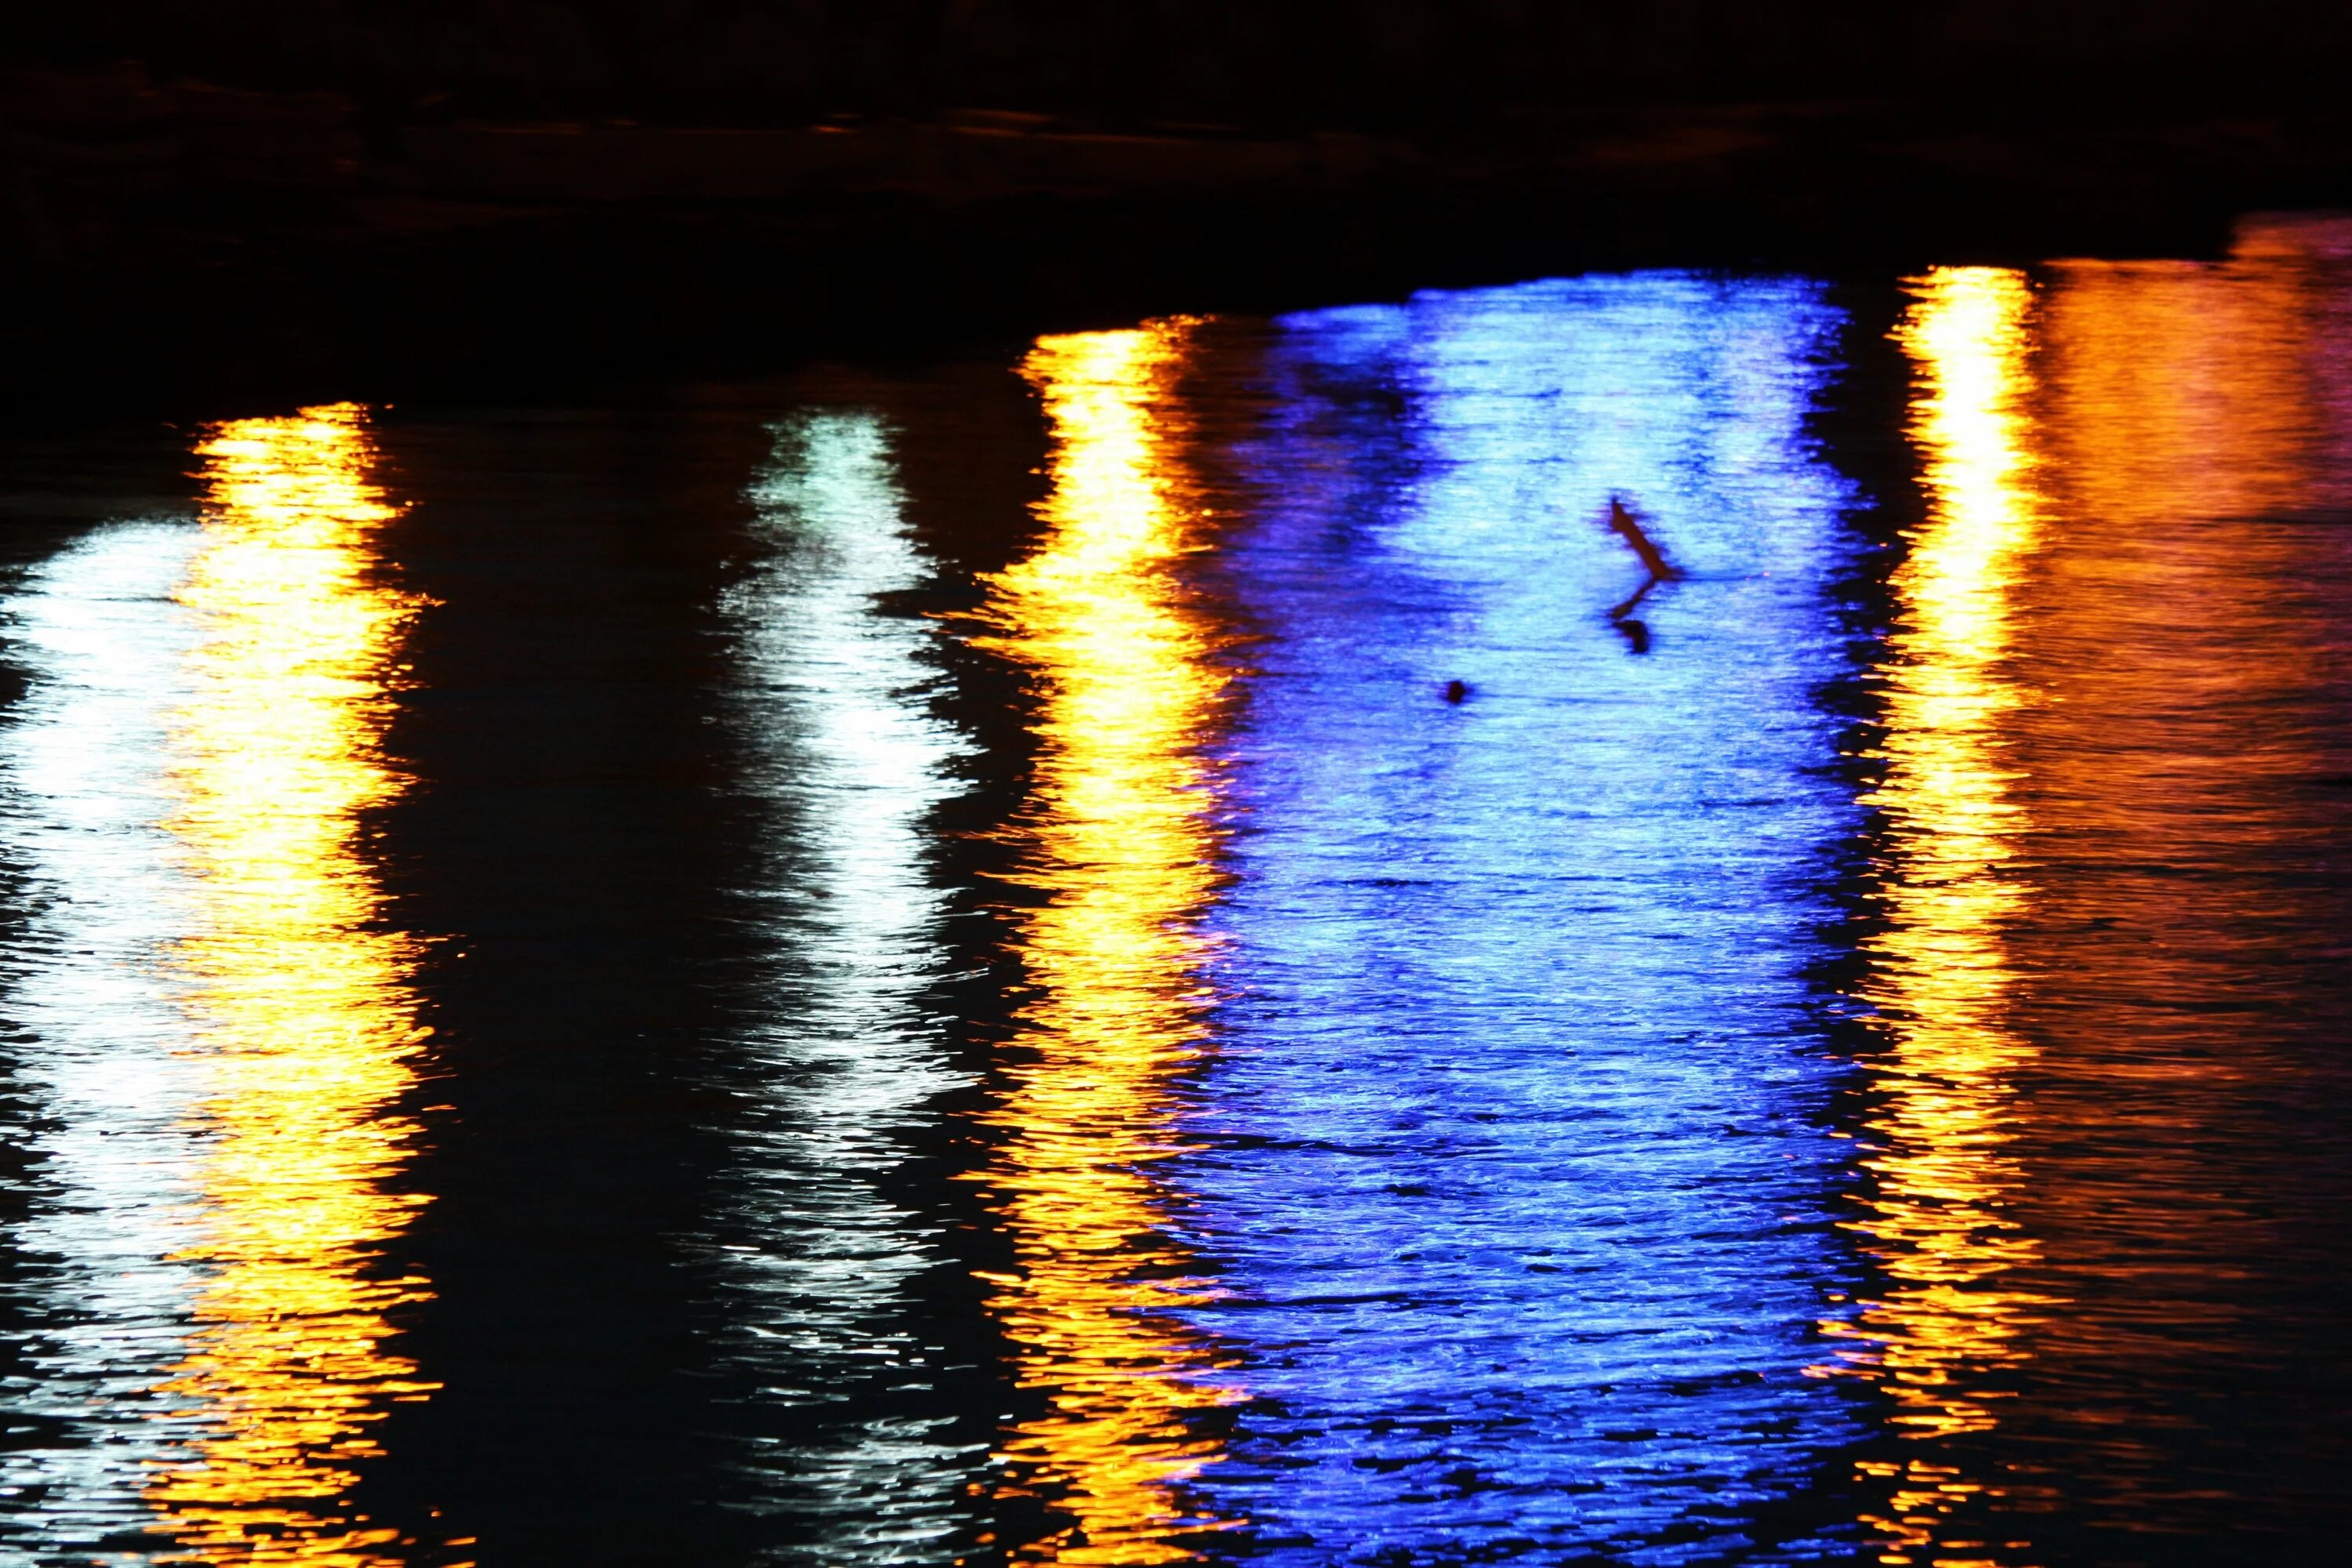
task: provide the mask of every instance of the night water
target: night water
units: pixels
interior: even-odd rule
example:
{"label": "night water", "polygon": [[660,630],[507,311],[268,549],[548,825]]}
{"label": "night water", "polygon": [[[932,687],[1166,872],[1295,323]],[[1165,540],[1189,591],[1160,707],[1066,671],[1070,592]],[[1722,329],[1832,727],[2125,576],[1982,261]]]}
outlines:
{"label": "night water", "polygon": [[2346,1524],[2352,1130],[2352,225],[2249,219],[2228,260],[1940,268],[1879,281],[1663,273],[1557,279],[1265,319],[1173,319],[1041,340],[1013,363],[825,371],[571,409],[320,405],[237,420],[12,443],[0,618],[0,972],[6,1163],[0,1167],[0,1549],[28,1563],[1643,1563],[2114,1564],[2316,1560]]}

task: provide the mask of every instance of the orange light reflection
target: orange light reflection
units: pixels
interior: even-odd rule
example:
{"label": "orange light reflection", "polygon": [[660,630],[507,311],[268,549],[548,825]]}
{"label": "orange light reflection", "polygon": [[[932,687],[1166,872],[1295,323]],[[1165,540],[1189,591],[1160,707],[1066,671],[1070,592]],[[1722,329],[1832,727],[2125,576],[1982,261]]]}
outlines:
{"label": "orange light reflection", "polygon": [[1198,750],[1223,699],[1214,629],[1172,570],[1200,532],[1172,453],[1170,390],[1185,346],[1181,322],[1041,340],[1024,370],[1043,394],[1057,447],[1041,547],[992,582],[991,644],[1040,672],[1045,691],[1025,876],[1048,897],[1022,916],[1024,956],[1034,990],[995,1120],[1012,1131],[991,1172],[1021,1269],[1000,1279],[992,1303],[1019,1350],[1021,1384],[1051,1392],[1047,1413],[1010,1431],[1000,1450],[1007,1494],[1041,1497],[1074,1519],[1070,1528],[1016,1554],[1016,1561],[1116,1564],[1160,1563],[1194,1558],[1181,1538],[1218,1523],[1185,1508],[1176,1488],[1218,1454],[1187,1417],[1231,1397],[1213,1381],[1210,1353],[1168,1314],[1204,1297],[1181,1250],[1160,1233],[1165,1204],[1151,1167],[1176,1152],[1171,1086],[1202,1048],[1200,915],[1213,892],[1216,840]]}
{"label": "orange light reflection", "polygon": [[[1863,1163],[1873,1180],[1855,1228],[1891,1284],[1853,1320],[1822,1325],[1846,1341],[1836,1371],[1874,1380],[1892,1399],[1899,1434],[1927,1439],[1992,1429],[1999,1394],[1986,1375],[2025,1357],[2019,1331],[2046,1300],[2006,1281],[2038,1248],[2004,1212],[2022,1180],[2009,1144],[2012,1076],[2032,1053],[2007,1022],[2013,973],[2002,931],[2025,897],[2012,866],[2026,823],[2005,761],[2001,725],[2022,694],[2007,671],[2012,653],[2011,603],[2021,563],[2035,544],[2036,503],[2024,450],[2030,286],[2013,270],[1943,268],[1913,283],[1914,302],[1895,332],[1922,381],[1910,431],[1925,457],[1929,516],[1893,580],[1901,612],[1883,669],[1886,725],[1884,784],[1869,797],[1887,826],[1881,871],[1885,930],[1867,944],[1874,976],[1869,989],[1888,1047],[1871,1063],[1874,1100]],[[1864,1518],[1886,1539],[1882,1562],[1993,1563],[1948,1533],[1968,1499],[1999,1489],[1925,1458],[1864,1463],[1888,1510]]]}
{"label": "orange light reflection", "polygon": [[345,1500],[388,1401],[425,1396],[413,1363],[383,1351],[391,1307],[426,1296],[422,1279],[377,1277],[374,1264],[422,1200],[388,1191],[413,1128],[387,1109],[415,1079],[415,942],[378,925],[383,899],[358,846],[359,817],[399,785],[377,752],[394,645],[412,604],[372,580],[371,535],[395,512],[368,479],[373,457],[360,409],[337,406],[221,426],[199,449],[210,491],[205,542],[178,598],[201,616],[205,634],[193,657],[194,698],[174,721],[173,835],[195,886],[194,931],[179,951],[199,1044],[218,1085],[204,1110],[213,1145],[201,1178],[205,1219],[194,1255],[211,1266],[190,1354],[165,1389],[210,1426],[186,1459],[160,1469],[147,1491],[165,1531],[197,1562],[362,1568],[394,1563],[394,1532],[355,1517]]}

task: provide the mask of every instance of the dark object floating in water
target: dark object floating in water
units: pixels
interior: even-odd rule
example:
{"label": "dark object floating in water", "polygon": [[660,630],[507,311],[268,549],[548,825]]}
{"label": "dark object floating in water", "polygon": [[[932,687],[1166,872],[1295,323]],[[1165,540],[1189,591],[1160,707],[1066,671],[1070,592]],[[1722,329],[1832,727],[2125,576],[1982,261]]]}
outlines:
{"label": "dark object floating in water", "polygon": [[1650,574],[1651,582],[1643,591],[1658,582],[1676,580],[1682,575],[1641,526],[1634,513],[1625,505],[1622,496],[1612,494],[1610,500],[1610,515],[1607,526],[1625,539],[1642,561]]}
{"label": "dark object floating in water", "polygon": [[1465,682],[1458,679],[1448,680],[1444,692],[1445,701],[1454,704],[1460,704],[1469,694],[1469,689]]}
{"label": "dark object floating in water", "polygon": [[1662,583],[1675,581],[1683,575],[1648,534],[1620,495],[1611,495],[1606,526],[1624,539],[1642,561],[1649,575],[1632,595],[1609,611],[1610,621],[1626,636],[1631,652],[1639,655],[1650,650],[1650,634],[1645,623],[1632,617],[1632,612]]}

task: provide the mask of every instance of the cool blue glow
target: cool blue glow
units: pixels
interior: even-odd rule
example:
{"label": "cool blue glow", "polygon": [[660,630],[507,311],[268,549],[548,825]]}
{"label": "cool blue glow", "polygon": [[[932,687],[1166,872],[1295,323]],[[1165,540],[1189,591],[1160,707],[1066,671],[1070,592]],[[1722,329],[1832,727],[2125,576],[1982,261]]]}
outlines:
{"label": "cool blue glow", "polygon": [[[1198,1243],[1229,1295],[1198,1319],[1244,1358],[1234,1377],[1252,1394],[1228,1458],[1201,1478],[1217,1512],[1247,1516],[1273,1562],[1486,1561],[1520,1551],[1602,1550],[1626,1561],[1672,1563],[1739,1548],[1804,1557],[1828,1543],[1803,1521],[1766,1521],[1823,1451],[1858,1431],[1838,1388],[1802,1373],[1821,1354],[1810,1333],[1847,1268],[1827,1210],[1843,1150],[1819,1116],[1836,1068],[1822,1041],[1818,878],[1853,822],[1817,687],[1844,666],[1824,594],[1850,546],[1839,518],[1849,493],[1805,435],[1840,317],[1811,284],[1654,276],[1557,282],[1291,318],[1273,355],[1276,412],[1244,463],[1265,494],[1222,564],[1257,646],[1245,719],[1226,748],[1235,878],[1218,916],[1221,1044],[1191,1124],[1207,1148],[1186,1165]],[[1612,490],[1628,495],[1687,574],[1643,605],[1651,650],[1639,654],[1607,616],[1645,576],[1631,550],[1599,522]]]}

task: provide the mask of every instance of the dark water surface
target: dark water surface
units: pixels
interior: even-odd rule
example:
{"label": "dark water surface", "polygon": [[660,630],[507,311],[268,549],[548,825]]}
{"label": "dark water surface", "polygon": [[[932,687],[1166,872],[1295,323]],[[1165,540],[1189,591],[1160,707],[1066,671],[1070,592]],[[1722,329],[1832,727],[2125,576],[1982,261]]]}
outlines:
{"label": "dark water surface", "polygon": [[[2228,261],[1943,269],[1885,284],[1664,274],[1554,280],[1268,321],[1175,321],[1040,342],[1022,364],[832,373],[574,412],[335,407],[8,449],[0,763],[6,1155],[0,1172],[0,1553],[30,1563],[1853,1563],[2033,1565],[2322,1560],[2347,1525],[2352,1301],[2352,224],[2253,219]],[[1679,574],[1658,584],[1604,517],[1627,499]]]}

